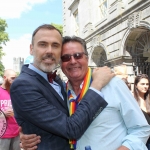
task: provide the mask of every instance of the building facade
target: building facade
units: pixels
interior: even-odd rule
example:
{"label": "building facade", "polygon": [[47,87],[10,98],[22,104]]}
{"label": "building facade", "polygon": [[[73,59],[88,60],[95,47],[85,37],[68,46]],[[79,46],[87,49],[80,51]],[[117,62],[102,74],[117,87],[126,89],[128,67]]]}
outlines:
{"label": "building facade", "polygon": [[128,80],[132,80],[132,77],[140,73],[144,73],[150,75],[150,0],[63,0],[63,35],[74,35],[82,37],[86,40],[89,56],[89,66],[93,67],[102,66],[106,65],[111,67],[125,65],[127,66],[127,73],[130,79]]}
{"label": "building facade", "polygon": [[24,63],[24,58],[18,57],[14,57],[13,60],[13,70],[18,73],[20,73],[22,67]]}

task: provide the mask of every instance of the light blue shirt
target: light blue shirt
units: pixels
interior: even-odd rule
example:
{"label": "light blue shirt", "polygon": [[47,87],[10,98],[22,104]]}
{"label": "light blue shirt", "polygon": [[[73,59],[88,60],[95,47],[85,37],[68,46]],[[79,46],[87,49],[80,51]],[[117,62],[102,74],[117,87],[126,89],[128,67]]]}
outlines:
{"label": "light blue shirt", "polygon": [[37,73],[43,77],[54,89],[60,96],[64,101],[63,95],[61,93],[61,88],[59,84],[57,84],[54,80],[53,83],[51,83],[49,82],[47,77],[47,73],[45,73],[42,71],[38,69],[31,64],[29,64],[28,68],[29,68]]}
{"label": "light blue shirt", "polygon": [[117,150],[122,144],[131,150],[147,150],[145,144],[150,134],[150,127],[147,122],[135,99],[125,84],[120,78],[116,77],[115,77],[100,91],[103,93],[104,97],[108,104],[106,108],[99,114],[91,124],[83,135],[77,142],[77,150],[84,150],[86,145],[90,145],[92,150]]}

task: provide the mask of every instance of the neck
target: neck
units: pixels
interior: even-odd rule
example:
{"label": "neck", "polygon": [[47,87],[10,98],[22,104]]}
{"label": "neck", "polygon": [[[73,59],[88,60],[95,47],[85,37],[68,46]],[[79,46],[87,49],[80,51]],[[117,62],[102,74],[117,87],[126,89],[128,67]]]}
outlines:
{"label": "neck", "polygon": [[80,86],[83,81],[76,81],[72,82],[74,81],[69,81],[72,87],[72,88],[76,95],[80,94],[81,91]]}
{"label": "neck", "polygon": [[6,87],[4,83],[0,86],[4,89],[6,89]]}
{"label": "neck", "polygon": [[139,92],[139,97],[143,99],[144,101],[144,93]]}

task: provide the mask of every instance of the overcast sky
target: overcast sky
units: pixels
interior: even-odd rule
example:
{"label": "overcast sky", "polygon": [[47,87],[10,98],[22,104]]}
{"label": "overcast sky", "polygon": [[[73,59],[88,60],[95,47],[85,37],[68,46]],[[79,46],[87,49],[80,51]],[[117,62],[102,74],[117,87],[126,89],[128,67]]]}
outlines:
{"label": "overcast sky", "polygon": [[32,33],[39,25],[47,23],[51,23],[62,24],[62,0],[0,0],[0,18],[5,19],[8,25],[8,27],[6,30],[9,36],[10,41],[9,42],[8,41],[6,46],[3,46],[3,49],[6,55],[2,58],[2,61],[5,67],[5,69],[13,69],[13,64],[12,66],[13,61],[13,57],[18,57],[27,58],[28,55],[29,57],[29,47]]}

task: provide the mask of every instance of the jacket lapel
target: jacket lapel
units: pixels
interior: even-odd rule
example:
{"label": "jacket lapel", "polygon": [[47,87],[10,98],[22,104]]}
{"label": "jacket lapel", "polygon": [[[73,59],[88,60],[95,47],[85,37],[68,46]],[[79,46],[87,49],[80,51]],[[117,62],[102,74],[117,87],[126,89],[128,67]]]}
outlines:
{"label": "jacket lapel", "polygon": [[52,95],[53,94],[56,98],[61,104],[61,105],[67,109],[68,109],[67,105],[66,96],[62,82],[58,76],[56,78],[57,83],[61,86],[61,91],[64,98],[64,101],[59,95],[49,83],[40,75],[34,71],[28,68],[28,65],[24,65],[22,68],[22,72],[24,72],[30,75],[30,76],[34,76],[34,78],[35,78],[40,82],[47,88],[48,88]]}
{"label": "jacket lapel", "polygon": [[[64,101],[60,96],[50,84],[41,76],[37,74],[36,77],[43,85],[44,83],[44,86],[50,90],[50,91],[57,99],[61,104],[62,105],[64,105],[62,106],[68,109],[67,106],[66,99],[66,97],[63,92],[62,94],[64,98]],[[62,86],[61,89],[62,91]]]}

